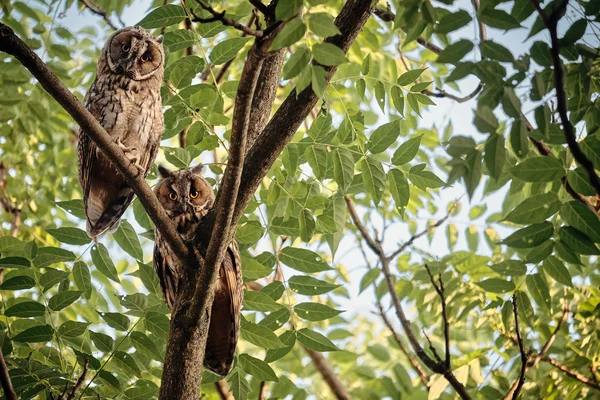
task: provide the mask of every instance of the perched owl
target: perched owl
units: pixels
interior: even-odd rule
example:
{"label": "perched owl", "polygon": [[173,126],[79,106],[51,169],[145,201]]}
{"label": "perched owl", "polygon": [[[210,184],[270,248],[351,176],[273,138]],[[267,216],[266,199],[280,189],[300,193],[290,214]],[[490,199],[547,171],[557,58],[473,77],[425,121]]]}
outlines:
{"label": "perched owl", "polygon": [[[215,296],[211,316],[204,362],[206,368],[219,375],[226,375],[231,370],[237,343],[240,324],[240,315],[243,296],[243,286],[239,251],[234,240],[229,246],[221,267],[215,288]],[[168,216],[173,220],[178,231],[184,240],[192,240],[198,225],[212,207],[215,199],[212,188],[202,175],[203,165],[171,172],[160,165],[158,169],[162,180],[155,186],[155,191]],[[168,306],[172,310],[175,305],[180,275],[176,256],[172,253],[168,244],[162,239],[159,231],[155,229],[154,267],[159,279]]]}
{"label": "perched owl", "polygon": [[[164,51],[162,45],[162,37],[155,38],[137,26],[117,30],[107,41],[99,58],[96,77],[84,99],[84,105],[99,122],[135,165],[138,170],[146,176],[155,160],[164,125],[161,104],[160,88],[164,72]],[[91,237],[95,238],[110,229],[116,229],[121,217],[134,197],[134,193],[117,170],[105,156],[88,137],[86,133],[80,130],[78,147],[79,179],[83,191],[88,233]]]}

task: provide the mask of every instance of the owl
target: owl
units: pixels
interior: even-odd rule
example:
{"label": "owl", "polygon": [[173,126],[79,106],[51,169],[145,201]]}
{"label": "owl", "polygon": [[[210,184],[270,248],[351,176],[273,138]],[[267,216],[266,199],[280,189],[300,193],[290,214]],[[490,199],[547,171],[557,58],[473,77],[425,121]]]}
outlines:
{"label": "owl", "polygon": [[[237,343],[240,324],[240,315],[243,296],[243,285],[239,252],[235,240],[229,246],[225,257],[221,265],[215,288],[215,294],[207,340],[204,364],[209,370],[219,375],[225,376],[231,370]],[[157,197],[184,240],[189,241],[193,238],[199,224],[212,207],[215,199],[211,186],[202,175],[203,165],[172,172],[159,165],[158,169],[161,179],[154,189]],[[158,276],[165,299],[170,310],[173,311],[176,301],[178,289],[178,282],[181,276],[177,258],[171,251],[169,246],[161,236],[159,231],[155,229],[154,268]]]}
{"label": "owl", "polygon": [[[84,99],[84,105],[99,122],[144,177],[147,175],[156,157],[164,125],[161,104],[160,88],[164,73],[164,52],[162,44],[162,37],[155,38],[139,27],[129,27],[116,31],[106,42],[98,61],[96,77]],[[83,191],[88,234],[94,239],[108,230],[114,230],[118,225],[121,217],[133,199],[134,193],[122,176],[103,153],[84,132],[80,130],[78,148],[79,181]]]}

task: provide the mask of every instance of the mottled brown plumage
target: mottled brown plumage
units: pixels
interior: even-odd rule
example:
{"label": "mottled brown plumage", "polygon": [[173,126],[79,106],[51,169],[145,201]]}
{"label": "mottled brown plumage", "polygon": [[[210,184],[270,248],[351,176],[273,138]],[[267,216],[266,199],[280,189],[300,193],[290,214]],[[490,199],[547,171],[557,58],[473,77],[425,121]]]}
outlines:
{"label": "mottled brown plumage", "polygon": [[[164,51],[162,45],[162,38],[155,38],[140,28],[130,27],[116,31],[107,41],[98,60],[96,77],[84,99],[84,105],[122,149],[138,170],[146,176],[155,160],[164,126],[161,105],[160,88],[164,72]],[[134,193],[117,170],[84,132],[80,131],[78,148],[79,178],[83,191],[88,233],[91,237],[95,238],[110,229],[116,228],[121,217],[133,199]]]}
{"label": "mottled brown plumage", "polygon": [[[205,367],[219,375],[227,375],[232,366],[239,333],[241,308],[243,296],[243,285],[241,271],[241,264],[237,245],[234,240],[230,245],[219,271],[219,275],[215,287],[215,298],[213,303],[204,363]],[[159,166],[159,172],[162,178],[154,189],[167,214],[173,221],[178,231],[186,241],[192,239],[199,224],[213,205],[215,197],[211,187],[201,174],[203,165],[171,172]],[[169,309],[173,311],[177,298],[178,284],[181,274],[176,255],[172,253],[169,246],[161,236],[159,231],[155,229],[154,267],[159,279]]]}

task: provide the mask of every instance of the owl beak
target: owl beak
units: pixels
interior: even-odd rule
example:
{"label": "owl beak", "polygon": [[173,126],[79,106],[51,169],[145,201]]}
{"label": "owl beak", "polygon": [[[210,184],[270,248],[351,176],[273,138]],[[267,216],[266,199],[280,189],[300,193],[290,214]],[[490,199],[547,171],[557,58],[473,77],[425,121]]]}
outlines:
{"label": "owl beak", "polygon": [[135,58],[131,58],[133,59],[128,59],[122,63],[122,65],[123,71],[127,71],[126,72],[131,70],[135,63]]}

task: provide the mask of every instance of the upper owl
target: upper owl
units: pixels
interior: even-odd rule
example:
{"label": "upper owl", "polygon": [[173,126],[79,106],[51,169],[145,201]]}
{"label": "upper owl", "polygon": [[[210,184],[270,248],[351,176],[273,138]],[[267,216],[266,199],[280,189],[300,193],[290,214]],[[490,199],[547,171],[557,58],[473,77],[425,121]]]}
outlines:
{"label": "upper owl", "polygon": [[[124,75],[133,80],[138,81],[142,81],[158,74],[160,79],[162,79],[164,62],[164,52],[162,44],[163,36],[154,37],[140,27],[127,27],[117,31],[109,38],[104,47],[102,52],[111,71],[116,74]],[[99,61],[98,70],[102,67]]]}
{"label": "upper owl", "polygon": [[[85,96],[84,105],[98,121],[141,174],[145,177],[151,169],[157,154],[164,125],[160,89],[164,73],[164,52],[161,37],[155,38],[139,27],[129,27],[117,31],[108,39],[98,60],[97,73],[94,81]],[[94,238],[118,226],[119,220],[133,199],[134,193],[125,180],[114,166],[90,139],[85,132],[80,131],[78,147],[79,179],[82,188],[89,235]]]}

